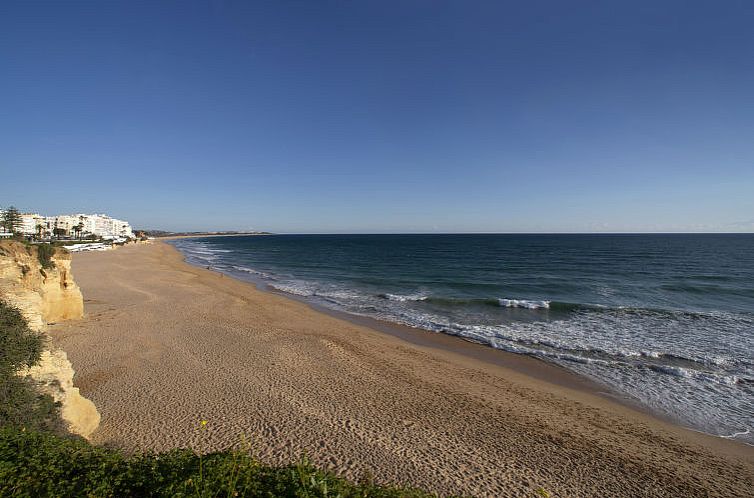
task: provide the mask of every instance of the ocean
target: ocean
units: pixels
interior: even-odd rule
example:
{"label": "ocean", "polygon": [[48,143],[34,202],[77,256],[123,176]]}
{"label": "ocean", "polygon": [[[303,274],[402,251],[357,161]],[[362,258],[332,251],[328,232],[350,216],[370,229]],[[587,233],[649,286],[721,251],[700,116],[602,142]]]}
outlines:
{"label": "ocean", "polygon": [[460,337],[506,351],[542,358],[588,377],[635,402],[695,430],[754,444],[754,245],[754,234],[640,234],[634,235],[440,234],[436,235],[278,235],[181,239],[170,242],[185,254],[188,262],[297,296],[327,308]]}

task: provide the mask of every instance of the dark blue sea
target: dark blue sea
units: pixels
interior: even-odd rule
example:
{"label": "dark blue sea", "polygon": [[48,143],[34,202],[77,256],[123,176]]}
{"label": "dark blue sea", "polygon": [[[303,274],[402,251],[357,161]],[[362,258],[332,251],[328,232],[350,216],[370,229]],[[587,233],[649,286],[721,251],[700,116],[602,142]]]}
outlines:
{"label": "dark blue sea", "polygon": [[303,297],[319,305],[350,313],[458,336],[503,350],[542,358],[589,377],[622,394],[693,429],[754,444],[754,234],[556,235],[471,234],[467,235],[286,235],[225,237],[176,240],[172,242],[193,263]]}

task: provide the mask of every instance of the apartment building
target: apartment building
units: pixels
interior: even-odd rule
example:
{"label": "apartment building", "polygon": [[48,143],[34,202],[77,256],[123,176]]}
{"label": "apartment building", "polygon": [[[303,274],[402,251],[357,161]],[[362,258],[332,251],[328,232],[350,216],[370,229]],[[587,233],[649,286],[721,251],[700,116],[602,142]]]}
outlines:
{"label": "apartment building", "polygon": [[104,238],[134,238],[133,229],[127,221],[112,218],[104,214],[85,214],[81,213],[68,215],[44,216],[37,213],[22,213],[20,232],[26,235],[41,235],[47,237],[56,234],[67,236],[81,235],[82,236],[93,235]]}

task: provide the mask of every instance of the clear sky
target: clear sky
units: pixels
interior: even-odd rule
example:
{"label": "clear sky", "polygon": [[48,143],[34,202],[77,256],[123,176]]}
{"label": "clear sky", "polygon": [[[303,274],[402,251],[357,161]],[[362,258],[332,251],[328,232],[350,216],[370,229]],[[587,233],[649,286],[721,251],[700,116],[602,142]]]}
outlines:
{"label": "clear sky", "polygon": [[256,229],[280,232],[653,231],[754,231],[754,3],[750,1],[464,1],[213,2],[5,1],[0,2],[0,205],[48,213],[103,212],[131,221],[134,226],[177,230]]}

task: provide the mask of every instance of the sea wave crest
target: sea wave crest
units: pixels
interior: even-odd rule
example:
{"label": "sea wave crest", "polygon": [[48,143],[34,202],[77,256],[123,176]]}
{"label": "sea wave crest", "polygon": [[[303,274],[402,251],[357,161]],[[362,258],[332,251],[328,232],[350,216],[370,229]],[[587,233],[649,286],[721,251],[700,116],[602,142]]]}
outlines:
{"label": "sea wave crest", "polygon": [[531,300],[515,299],[499,298],[498,301],[500,306],[504,307],[515,308],[538,309],[550,309],[550,301],[544,300]]}
{"label": "sea wave crest", "polygon": [[404,302],[409,301],[425,301],[430,297],[426,295],[418,293],[405,295],[388,293],[383,293],[378,295],[380,297],[392,301]]}

